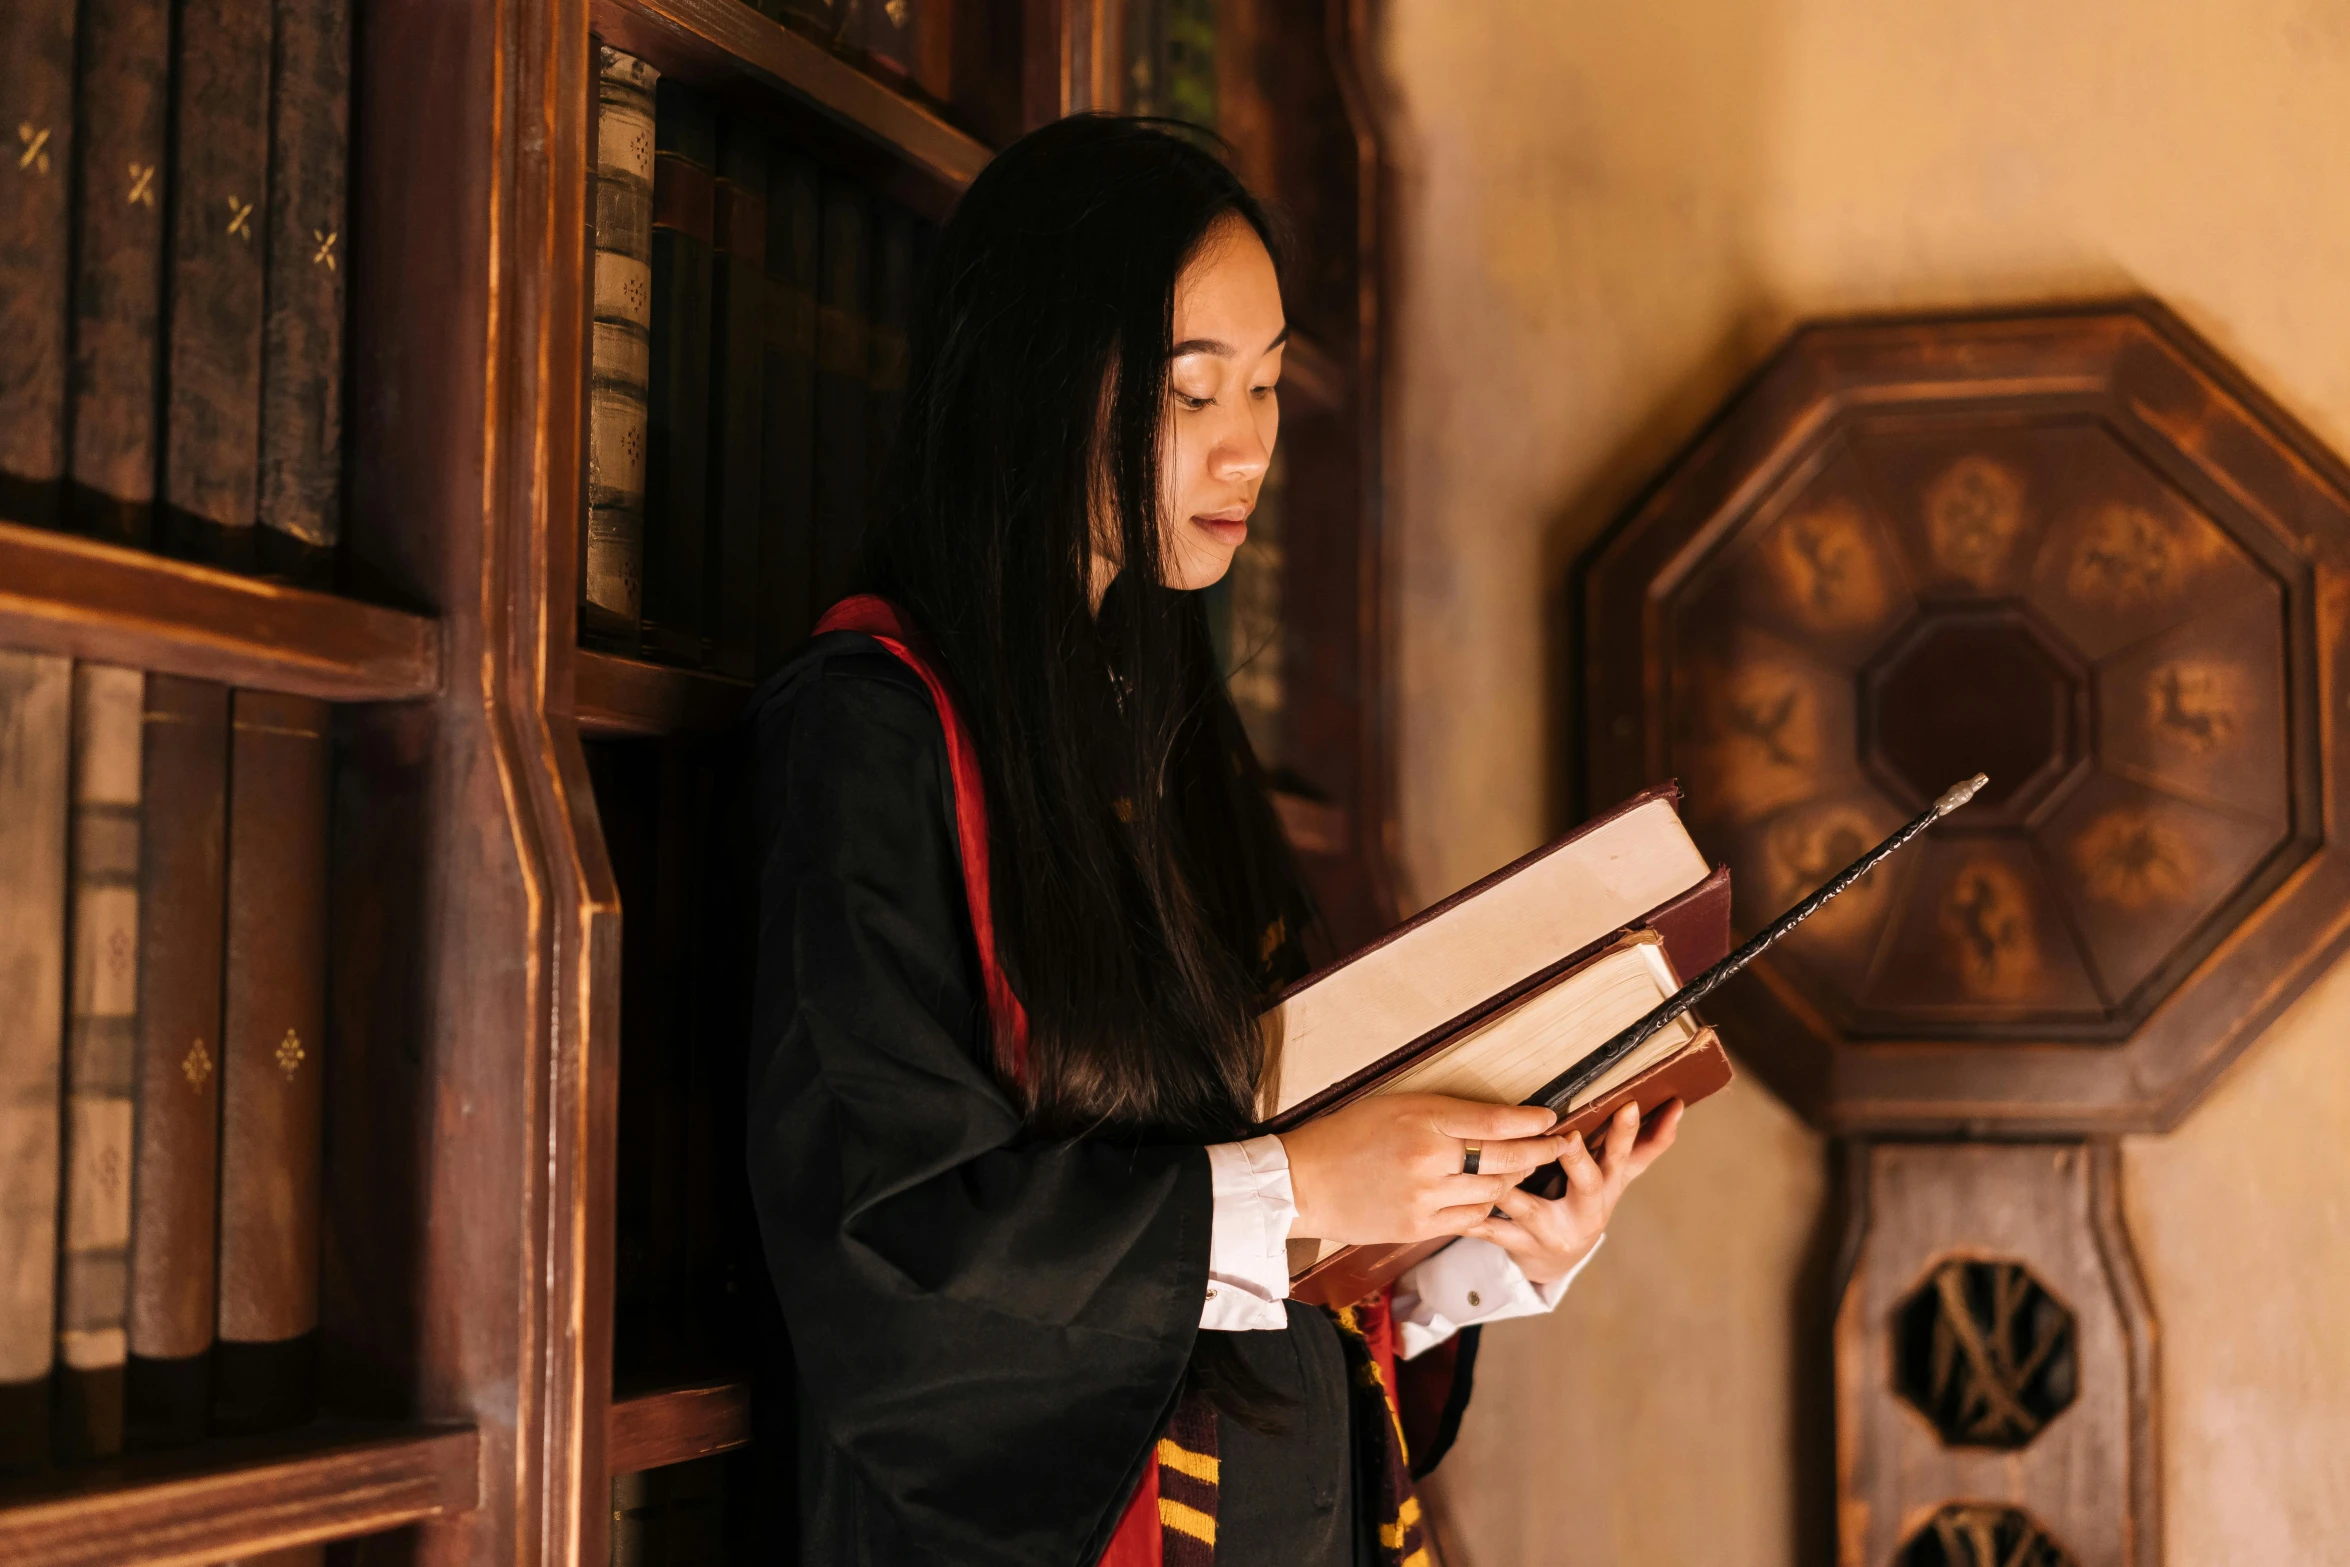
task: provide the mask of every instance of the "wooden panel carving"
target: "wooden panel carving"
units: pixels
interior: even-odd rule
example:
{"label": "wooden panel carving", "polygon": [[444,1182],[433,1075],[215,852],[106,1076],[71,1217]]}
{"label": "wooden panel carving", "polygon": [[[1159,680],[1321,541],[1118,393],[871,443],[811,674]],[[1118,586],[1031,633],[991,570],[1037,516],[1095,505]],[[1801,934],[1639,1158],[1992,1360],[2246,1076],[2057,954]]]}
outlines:
{"label": "wooden panel carving", "polygon": [[2325,836],[2350,771],[2321,689],[2341,679],[2342,566],[2350,557],[2350,485],[2341,466],[2156,305],[2136,304],[2031,316],[1832,325],[1803,331],[1584,568],[1590,805],[1678,775],[1699,843],[1735,868],[1740,930],[1750,933],[1956,779],[1984,770],[1993,781],[1974,805],[1784,942],[1719,1007],[1742,1051],[1800,1109],[1836,1128],[2079,1131],[2166,1127],[2349,937],[2350,858]]}
{"label": "wooden panel carving", "polygon": [[1840,1561],[1846,1567],[2057,1567],[2153,1567],[2160,1559],[2153,1416],[2155,1325],[2119,1217],[2112,1143],[1854,1144],[1848,1150],[1853,1219],[1835,1334]]}

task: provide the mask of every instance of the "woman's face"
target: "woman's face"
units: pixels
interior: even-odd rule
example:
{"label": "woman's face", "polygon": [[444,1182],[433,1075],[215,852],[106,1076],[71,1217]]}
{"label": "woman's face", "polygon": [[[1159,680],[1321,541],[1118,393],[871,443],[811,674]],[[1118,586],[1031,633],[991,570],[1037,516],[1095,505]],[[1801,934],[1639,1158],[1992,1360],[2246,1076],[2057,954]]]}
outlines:
{"label": "woman's face", "polygon": [[1168,586],[1189,591],[1208,587],[1226,575],[1247,529],[1277,436],[1279,416],[1275,390],[1288,331],[1272,258],[1252,227],[1236,214],[1226,214],[1211,228],[1199,250],[1179,276],[1173,303],[1173,352],[1161,464],[1169,530],[1164,571]]}

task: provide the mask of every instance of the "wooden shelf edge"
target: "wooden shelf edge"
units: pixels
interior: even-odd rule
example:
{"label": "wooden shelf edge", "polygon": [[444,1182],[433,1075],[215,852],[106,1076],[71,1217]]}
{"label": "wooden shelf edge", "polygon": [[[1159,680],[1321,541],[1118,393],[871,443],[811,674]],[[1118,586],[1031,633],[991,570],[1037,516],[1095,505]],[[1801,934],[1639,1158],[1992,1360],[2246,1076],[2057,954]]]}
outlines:
{"label": "wooden shelf edge", "polygon": [[665,1389],[613,1401],[609,1412],[606,1440],[607,1469],[616,1476],[708,1456],[747,1444],[751,1438],[749,1388],[741,1382],[717,1381]]}
{"label": "wooden shelf edge", "polygon": [[0,521],[0,646],[28,649],[340,701],[404,700],[433,695],[441,683],[441,627],[431,618],[48,530]]}
{"label": "wooden shelf edge", "polygon": [[574,708],[583,734],[591,738],[651,737],[717,734],[733,726],[753,688],[750,682],[710,672],[666,666],[582,647],[576,652],[574,670]]}
{"label": "wooden shelf edge", "polygon": [[353,1537],[472,1509],[479,1501],[479,1439],[473,1427],[386,1427],[319,1426],[273,1438],[212,1443],[180,1453],[146,1456],[52,1477],[46,1491],[14,1486],[0,1492],[0,1559],[16,1567],[190,1567],[322,1541]]}
{"label": "wooden shelf edge", "polygon": [[596,33],[617,48],[649,57],[707,85],[733,75],[787,90],[863,136],[878,143],[954,191],[966,186],[994,155],[986,145],[814,41],[759,13],[743,0],[592,0],[591,25]]}

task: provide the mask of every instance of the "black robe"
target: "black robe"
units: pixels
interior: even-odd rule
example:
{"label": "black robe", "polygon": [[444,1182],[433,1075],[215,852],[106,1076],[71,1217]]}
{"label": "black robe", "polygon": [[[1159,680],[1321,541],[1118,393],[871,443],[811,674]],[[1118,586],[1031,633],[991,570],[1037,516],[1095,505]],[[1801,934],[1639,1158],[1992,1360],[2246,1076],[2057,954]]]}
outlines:
{"label": "black robe", "polygon": [[[1032,1140],[989,1069],[984,1004],[953,826],[952,787],[938,719],[918,678],[866,637],[842,632],[822,637],[755,700],[760,907],[748,1114],[749,1175],[768,1263],[789,1330],[799,1386],[799,1475],[804,1559],[812,1563],[1091,1564],[1101,1551],[1178,1392],[1203,1306],[1211,1220],[1209,1166],[1202,1147]],[[1236,1334],[1252,1367],[1294,1401],[1285,1434],[1265,1439],[1226,1422],[1218,1559],[1222,1567],[1349,1567],[1359,1559],[1345,1377],[1335,1333],[1323,1314],[1291,1304],[1289,1332]]]}

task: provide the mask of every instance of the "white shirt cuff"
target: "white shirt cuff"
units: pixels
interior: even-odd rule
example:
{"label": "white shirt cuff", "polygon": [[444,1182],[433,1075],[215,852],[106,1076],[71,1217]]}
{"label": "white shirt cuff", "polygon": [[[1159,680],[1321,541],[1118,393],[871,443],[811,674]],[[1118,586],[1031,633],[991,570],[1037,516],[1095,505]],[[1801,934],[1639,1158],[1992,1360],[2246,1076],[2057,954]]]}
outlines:
{"label": "white shirt cuff", "polygon": [[1209,1272],[1199,1327],[1217,1331],[1285,1330],[1289,1276],[1286,1245],[1297,1214],[1286,1151],[1278,1136],[1268,1135],[1241,1142],[1208,1146],[1213,1200]]}
{"label": "white shirt cuff", "polygon": [[1448,1340],[1464,1327],[1552,1311],[1604,1242],[1604,1234],[1562,1279],[1539,1285],[1529,1280],[1508,1253],[1492,1243],[1468,1236],[1457,1240],[1405,1273],[1396,1283],[1392,1306],[1400,1358],[1410,1359]]}

